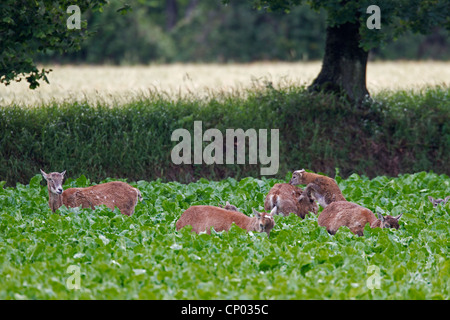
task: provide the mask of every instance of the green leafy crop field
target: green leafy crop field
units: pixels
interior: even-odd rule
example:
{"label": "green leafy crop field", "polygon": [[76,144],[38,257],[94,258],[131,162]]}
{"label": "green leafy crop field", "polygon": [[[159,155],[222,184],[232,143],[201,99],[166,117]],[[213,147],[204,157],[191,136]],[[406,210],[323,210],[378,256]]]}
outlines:
{"label": "green leafy crop field", "polygon": [[[449,176],[423,172],[391,178],[380,176],[371,180],[354,174],[345,180],[337,176],[337,181],[347,199],[384,214],[396,215],[403,213],[399,230],[365,228],[365,237],[357,237],[346,228],[341,228],[334,237],[317,224],[317,216],[308,216],[304,221],[293,215],[286,217],[275,216],[276,223],[269,240],[266,234],[247,232],[235,226],[228,232],[196,235],[188,227],[177,232],[174,226],[181,213],[191,205],[205,204],[214,205],[223,204],[228,200],[246,214],[250,214],[253,207],[262,211],[265,196],[271,187],[281,180],[246,178],[239,181],[230,178],[220,181],[209,181],[204,179],[188,184],[139,181],[131,184],[141,190],[144,200],[136,206],[135,215],[128,217],[101,206],[98,210],[61,208],[57,214],[52,214],[47,203],[47,189],[40,175],[33,177],[28,185],[19,184],[14,188],[0,188],[0,299],[450,299],[449,221],[450,203],[434,208],[428,200],[428,195],[441,198],[450,194],[450,181]],[[82,176],[76,180],[68,179],[64,187],[84,187],[92,183]]]}

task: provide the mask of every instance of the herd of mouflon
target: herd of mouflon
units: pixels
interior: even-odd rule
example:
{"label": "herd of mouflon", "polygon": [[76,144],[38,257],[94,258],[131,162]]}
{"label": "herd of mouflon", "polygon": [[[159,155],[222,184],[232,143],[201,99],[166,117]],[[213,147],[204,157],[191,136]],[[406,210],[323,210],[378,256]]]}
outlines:
{"label": "herd of mouflon", "polygon": [[[269,236],[275,224],[273,216],[276,214],[286,216],[293,213],[303,219],[309,213],[318,214],[319,204],[323,209],[318,218],[318,225],[325,227],[330,234],[334,235],[340,227],[345,226],[358,236],[363,236],[364,227],[368,223],[371,228],[399,228],[399,220],[403,214],[393,217],[389,215],[384,216],[379,213],[375,215],[372,211],[357,204],[347,201],[338,186],[335,180],[326,176],[301,170],[293,171],[292,178],[289,183],[277,183],[270,190],[265,199],[264,208],[268,213],[253,210],[254,217],[250,217],[240,212],[237,207],[227,202],[225,206],[218,206],[202,205],[192,206],[184,211],[176,223],[177,231],[188,225],[192,226],[192,231],[198,233],[205,232],[209,234],[212,226],[216,232],[229,230],[233,223],[246,231],[265,232]],[[130,217],[133,213],[138,201],[142,201],[142,196],[139,190],[124,182],[118,181],[109,182],[84,188],[71,188],[63,190],[62,186],[65,173],[53,172],[48,174],[41,170],[41,174],[47,182],[50,209],[54,212],[63,205],[67,207],[78,207],[95,209],[96,206],[105,205],[113,211],[116,206],[122,213]],[[444,205],[450,200],[450,195],[443,199],[435,199],[429,195],[429,199],[433,206]],[[296,185],[306,185],[304,190]]]}

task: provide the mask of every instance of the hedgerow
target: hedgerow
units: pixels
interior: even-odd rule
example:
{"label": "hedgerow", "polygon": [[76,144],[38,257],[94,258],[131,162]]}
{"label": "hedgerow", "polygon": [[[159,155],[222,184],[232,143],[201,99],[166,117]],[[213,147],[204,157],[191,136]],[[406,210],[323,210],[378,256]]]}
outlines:
{"label": "hedgerow", "polygon": [[144,96],[126,105],[111,105],[99,102],[94,105],[84,102],[52,103],[34,106],[8,105],[0,107],[0,180],[6,180],[9,186],[17,182],[26,183],[42,168],[47,171],[67,170],[69,176],[85,175],[96,181],[110,177],[151,180],[161,178],[166,181],[192,182],[202,177],[219,180],[228,177],[260,176],[260,165],[204,165],[174,165],[171,160],[171,150],[177,143],[170,140],[174,129],[185,128],[193,134],[194,121],[202,121],[203,129],[216,128],[224,134],[226,129],[280,129],[280,167],[276,178],[284,177],[286,172],[303,168],[334,175],[336,166],[340,168],[340,173],[344,178],[355,172],[371,177],[427,171],[450,174],[450,119],[449,88],[436,87],[417,92],[398,91],[381,93],[364,102],[361,108],[354,107],[344,99],[329,95],[309,93],[305,88],[291,87],[277,90],[269,85],[265,90],[250,90],[244,95],[213,94],[205,99],[197,98],[172,98],[162,94]]}

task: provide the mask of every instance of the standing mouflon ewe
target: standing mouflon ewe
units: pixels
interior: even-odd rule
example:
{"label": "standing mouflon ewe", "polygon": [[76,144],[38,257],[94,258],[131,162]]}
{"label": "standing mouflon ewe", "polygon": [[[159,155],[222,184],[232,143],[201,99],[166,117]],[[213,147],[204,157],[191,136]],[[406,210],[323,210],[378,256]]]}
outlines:
{"label": "standing mouflon ewe", "polygon": [[304,169],[300,170],[294,171],[290,184],[295,185],[304,184],[302,185],[307,185],[303,192],[303,196],[313,196],[319,203],[324,209],[331,203],[337,201],[346,201],[346,200],[334,179],[321,175],[313,173],[307,172]]}
{"label": "standing mouflon ewe", "polygon": [[319,226],[324,226],[330,234],[334,235],[341,226],[346,226],[355,234],[359,236],[363,236],[364,227],[368,222],[371,228],[381,227],[382,228],[392,228],[399,229],[399,224],[398,222],[402,215],[395,217],[388,215],[384,217],[377,212],[378,220],[372,211],[357,204],[346,201],[339,201],[337,202],[333,202],[324,209],[319,216],[318,221]]}
{"label": "standing mouflon ewe", "polygon": [[95,209],[95,206],[105,205],[112,210],[117,206],[121,213],[130,216],[134,213],[134,209],[138,201],[142,199],[140,191],[124,182],[116,181],[100,184],[84,188],[70,188],[63,191],[62,184],[66,170],[61,173],[55,172],[47,174],[41,170],[41,173],[47,182],[49,197],[49,205],[53,213],[64,204],[67,207],[78,207]]}
{"label": "standing mouflon ewe", "polygon": [[306,196],[302,197],[303,191],[302,189],[293,185],[286,183],[276,183],[270,190],[265,199],[264,208],[267,211],[271,210],[275,207],[277,207],[277,213],[286,216],[288,216],[291,212],[304,219],[307,213],[311,212],[317,214],[318,210],[318,206],[312,197]]}
{"label": "standing mouflon ewe", "polygon": [[254,217],[250,217],[240,212],[232,211],[217,207],[205,205],[196,205],[185,210],[176,223],[176,231],[188,225],[192,225],[192,231],[197,233],[204,232],[210,233],[210,228],[213,227],[215,231],[219,232],[224,230],[228,231],[234,222],[239,227],[248,231],[266,232],[269,238],[270,232],[275,224],[273,216],[276,212],[276,207],[269,213],[261,213],[253,209]]}

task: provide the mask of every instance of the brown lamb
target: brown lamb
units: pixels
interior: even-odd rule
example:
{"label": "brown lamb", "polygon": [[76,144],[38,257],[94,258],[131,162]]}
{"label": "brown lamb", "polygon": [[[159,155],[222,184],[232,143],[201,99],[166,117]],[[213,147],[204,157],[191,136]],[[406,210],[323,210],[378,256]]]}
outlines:
{"label": "brown lamb", "polygon": [[393,228],[397,229],[400,227],[398,222],[402,215],[395,217],[388,215],[384,217],[381,214],[377,213],[378,219],[372,211],[357,204],[345,201],[337,201],[339,202],[334,202],[327,206],[321,213],[318,218],[318,224],[325,227],[330,234],[334,235],[341,226],[346,226],[355,234],[359,236],[363,236],[364,227],[368,222],[371,228]]}
{"label": "brown lamb", "polygon": [[223,231],[228,231],[231,227],[233,223],[239,227],[248,231],[265,232],[269,236],[270,232],[275,224],[273,217],[273,215],[276,211],[276,207],[269,213],[261,213],[253,209],[254,217],[250,217],[240,212],[227,210],[223,208],[205,205],[196,205],[198,206],[193,206],[184,211],[180,218],[176,223],[176,231],[188,225],[192,225],[192,231],[197,233],[204,232],[210,234],[210,228],[214,226],[214,230],[218,232]]}
{"label": "brown lamb", "polygon": [[120,212],[128,216],[132,215],[138,200],[142,201],[142,197],[140,191],[124,182],[116,181],[105,183],[84,188],[70,188],[63,191],[62,184],[64,177],[65,171],[61,173],[57,172],[53,172],[48,174],[41,170],[43,176],[47,182],[49,197],[49,205],[53,213],[63,205],[67,207],[78,207],[95,209],[96,206],[105,205],[113,211],[115,207],[119,208]]}
{"label": "brown lamb", "polygon": [[303,192],[301,188],[295,186],[287,183],[278,183],[273,186],[265,198],[264,209],[267,211],[271,210],[275,207],[277,207],[277,213],[287,217],[292,212],[303,219],[310,212],[317,214],[318,210],[318,206],[314,199],[308,196],[304,197],[301,197]]}
{"label": "brown lamb", "polygon": [[337,201],[346,201],[346,200],[334,179],[321,175],[314,173],[307,172],[303,169],[294,172],[290,181],[290,184],[295,185],[307,185],[303,193],[304,196],[314,197],[319,203],[324,209],[331,203]]}

